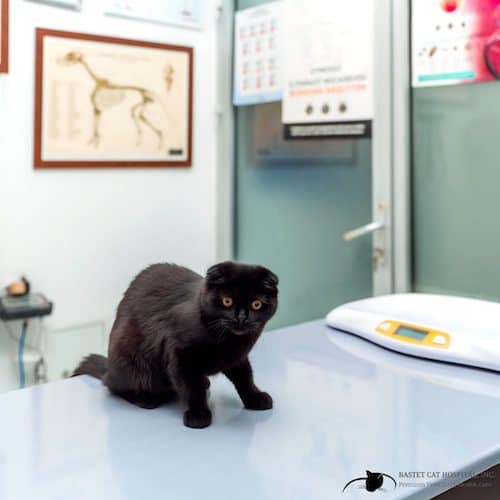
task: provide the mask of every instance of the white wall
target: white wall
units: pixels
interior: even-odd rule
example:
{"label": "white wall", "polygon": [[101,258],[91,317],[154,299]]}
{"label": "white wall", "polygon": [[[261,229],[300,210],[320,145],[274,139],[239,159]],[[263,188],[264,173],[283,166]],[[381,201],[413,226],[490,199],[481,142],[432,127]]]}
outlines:
{"label": "white wall", "polygon": [[[55,302],[54,315],[45,321],[48,331],[88,321],[105,321],[108,327],[121,295],[135,274],[149,264],[161,261],[174,261],[202,272],[216,260],[216,37],[215,0],[205,0],[205,30],[195,31],[110,17],[103,14],[104,0],[83,0],[83,9],[79,13],[22,0],[11,0],[10,75],[0,75],[0,286],[10,277],[24,274],[30,278],[36,290],[42,291]],[[32,160],[34,41],[35,26],[187,45],[195,47],[194,98],[194,163],[191,169],[51,170],[34,170]],[[17,384],[10,348],[12,343],[0,329],[0,390],[13,387]]]}

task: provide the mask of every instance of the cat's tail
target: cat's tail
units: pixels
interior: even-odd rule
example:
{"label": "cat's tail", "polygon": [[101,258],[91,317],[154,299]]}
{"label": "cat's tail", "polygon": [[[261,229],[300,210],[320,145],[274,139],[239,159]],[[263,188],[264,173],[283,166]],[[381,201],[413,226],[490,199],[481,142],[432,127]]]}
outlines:
{"label": "cat's tail", "polygon": [[73,374],[73,376],[84,375],[89,375],[101,380],[108,370],[108,359],[104,356],[95,354],[91,354],[82,360],[80,364],[76,369]]}

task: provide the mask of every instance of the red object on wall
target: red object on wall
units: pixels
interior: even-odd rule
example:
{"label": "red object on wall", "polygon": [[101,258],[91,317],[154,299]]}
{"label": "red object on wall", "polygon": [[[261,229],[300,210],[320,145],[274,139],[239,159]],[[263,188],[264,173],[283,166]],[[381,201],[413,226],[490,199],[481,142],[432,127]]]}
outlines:
{"label": "red object on wall", "polygon": [[444,0],[441,2],[441,6],[444,11],[450,13],[456,11],[459,6],[459,1],[457,0]]}

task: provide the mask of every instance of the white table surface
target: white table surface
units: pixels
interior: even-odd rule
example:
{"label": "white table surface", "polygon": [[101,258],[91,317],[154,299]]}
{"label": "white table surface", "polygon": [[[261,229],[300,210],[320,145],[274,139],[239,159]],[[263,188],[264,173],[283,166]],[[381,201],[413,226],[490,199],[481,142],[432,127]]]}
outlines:
{"label": "white table surface", "polygon": [[[139,500],[145,499],[199,500],[331,500],[341,498],[373,498],[373,494],[352,486],[343,496],[340,491],[348,480],[363,475],[366,469],[392,474],[398,482],[412,483],[393,490],[390,480],[384,483],[385,494],[380,498],[429,498],[463,481],[459,478],[443,480],[442,472],[476,473],[500,462],[500,375],[410,358],[381,349],[360,339],[328,328],[319,321],[265,333],[251,355],[258,385],[272,394],[276,406],[272,411],[258,412],[244,410],[232,386],[222,376],[212,377],[211,404],[214,414],[213,426],[199,431],[184,427],[178,404],[145,411],[109,395],[97,380],[85,376],[0,395],[0,500]],[[400,479],[401,472],[423,472],[424,478]]]}

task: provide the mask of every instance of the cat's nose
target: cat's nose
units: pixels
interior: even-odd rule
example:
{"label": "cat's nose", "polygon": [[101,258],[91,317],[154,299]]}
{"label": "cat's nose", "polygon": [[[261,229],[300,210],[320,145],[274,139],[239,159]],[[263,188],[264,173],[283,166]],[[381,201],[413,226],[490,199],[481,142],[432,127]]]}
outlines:
{"label": "cat's nose", "polygon": [[245,311],[244,310],[240,310],[238,313],[237,318],[238,322],[240,325],[246,322],[247,318],[247,315]]}

